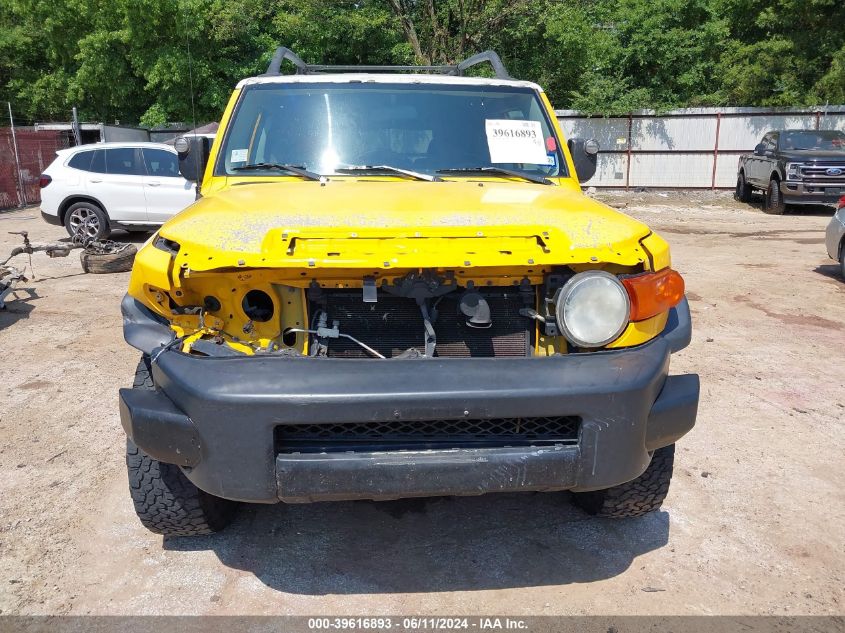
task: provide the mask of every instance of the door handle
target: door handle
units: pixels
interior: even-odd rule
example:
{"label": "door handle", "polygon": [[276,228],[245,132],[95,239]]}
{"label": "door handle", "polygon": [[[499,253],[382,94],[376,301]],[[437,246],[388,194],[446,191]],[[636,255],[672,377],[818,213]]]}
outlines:
{"label": "door handle", "polygon": [[103,182],[99,179],[89,179],[89,183],[94,183],[94,184]]}
{"label": "door handle", "polygon": [[160,186],[160,182],[147,182],[147,185],[153,187],[155,187]]}

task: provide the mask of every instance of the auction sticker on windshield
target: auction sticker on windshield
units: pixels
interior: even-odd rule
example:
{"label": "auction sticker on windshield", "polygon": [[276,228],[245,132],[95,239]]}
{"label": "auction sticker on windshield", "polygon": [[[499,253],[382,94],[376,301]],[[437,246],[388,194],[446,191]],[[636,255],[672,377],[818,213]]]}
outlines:
{"label": "auction sticker on windshield", "polygon": [[248,157],[248,149],[233,149],[230,155],[230,159],[232,163],[243,162],[247,161]]}
{"label": "auction sticker on windshield", "polygon": [[487,119],[485,123],[488,146],[492,163],[515,163],[548,164],[548,159],[541,125],[538,121]]}

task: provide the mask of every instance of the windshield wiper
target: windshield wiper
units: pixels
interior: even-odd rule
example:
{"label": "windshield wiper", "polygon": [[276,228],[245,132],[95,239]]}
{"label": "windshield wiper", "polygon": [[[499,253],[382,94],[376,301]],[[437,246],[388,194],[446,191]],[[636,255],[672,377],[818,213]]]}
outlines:
{"label": "windshield wiper", "polygon": [[415,171],[388,165],[363,165],[359,166],[353,165],[349,165],[335,169],[336,172],[341,173],[347,172],[352,173],[358,172],[371,173],[384,171],[406,176],[418,180],[433,182],[442,180],[436,176]]}
{"label": "windshield wiper", "polygon": [[288,172],[302,177],[311,180],[319,181],[323,179],[322,175],[310,171],[299,165],[284,164],[260,162],[236,167],[232,170],[239,171],[279,170]]}
{"label": "windshield wiper", "polygon": [[438,169],[437,173],[449,174],[450,173],[489,173],[503,175],[522,179],[539,184],[553,185],[554,182],[543,176],[531,174],[524,172],[503,168],[487,166],[481,166],[477,167]]}

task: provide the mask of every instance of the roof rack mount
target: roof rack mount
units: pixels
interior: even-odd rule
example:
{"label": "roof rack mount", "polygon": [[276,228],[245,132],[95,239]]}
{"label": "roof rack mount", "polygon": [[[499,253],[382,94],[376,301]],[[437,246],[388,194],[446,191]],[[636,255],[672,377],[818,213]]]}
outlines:
{"label": "roof rack mount", "polygon": [[486,51],[472,56],[454,65],[401,65],[397,66],[385,65],[334,65],[308,64],[292,51],[285,47],[278,47],[266,71],[263,76],[273,76],[281,74],[281,65],[286,60],[290,61],[296,68],[296,74],[305,75],[328,72],[409,72],[423,72],[459,76],[464,76],[466,70],[471,67],[485,63],[490,63],[497,78],[504,79],[512,79],[498,55],[493,51]]}

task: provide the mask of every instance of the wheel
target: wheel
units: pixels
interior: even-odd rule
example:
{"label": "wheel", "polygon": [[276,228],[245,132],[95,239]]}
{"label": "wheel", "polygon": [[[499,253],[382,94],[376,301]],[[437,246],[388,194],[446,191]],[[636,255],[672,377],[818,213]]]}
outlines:
{"label": "wheel", "polygon": [[644,473],[632,481],[606,489],[574,494],[574,502],[590,514],[601,517],[620,518],[637,517],[658,510],[661,506],[668,492],[673,469],[674,453],[674,444],[656,450],[648,467]]}
{"label": "wheel", "polygon": [[734,196],[737,201],[745,203],[750,202],[752,195],[752,188],[746,181],[744,172],[739,172]]}
{"label": "wheel", "polygon": [[843,246],[841,251],[840,258],[840,274],[844,281],[845,279],[845,246]]}
{"label": "wheel", "polygon": [[80,228],[83,227],[84,236],[96,239],[104,239],[110,235],[110,227],[108,217],[103,209],[95,203],[86,201],[75,203],[68,208],[65,214],[64,223],[66,230],[72,238]]}
{"label": "wheel", "polygon": [[[130,491],[136,514],[145,527],[155,533],[170,536],[190,536],[211,534],[225,528],[234,517],[238,504],[206,493],[192,484],[178,466],[157,461],[146,454],[127,438],[126,449],[126,459]],[[151,374],[149,357],[143,356],[136,371],[133,389],[155,390]]]}
{"label": "wheel", "polygon": [[781,215],[785,212],[786,208],[779,185],[779,181],[775,178],[772,178],[769,183],[766,193],[763,206],[763,211],[768,214]]}
{"label": "wheel", "polygon": [[90,253],[83,249],[80,254],[81,265],[84,272],[98,274],[109,273],[126,272],[131,270],[137,251],[135,246],[130,244],[117,253],[107,253],[103,254],[95,253]]}

